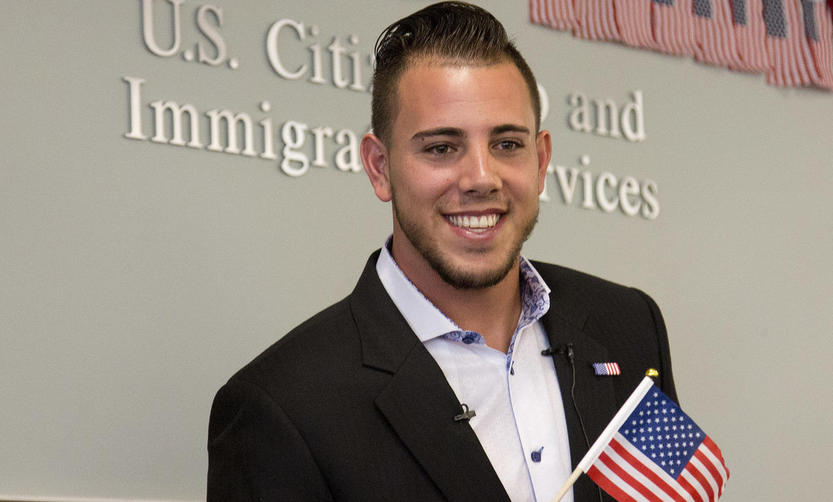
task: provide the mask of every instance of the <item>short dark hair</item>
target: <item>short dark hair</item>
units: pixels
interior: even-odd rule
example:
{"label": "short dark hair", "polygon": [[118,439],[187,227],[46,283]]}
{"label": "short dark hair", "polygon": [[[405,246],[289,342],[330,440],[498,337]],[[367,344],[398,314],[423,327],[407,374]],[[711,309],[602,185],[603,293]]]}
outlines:
{"label": "short dark hair", "polygon": [[373,79],[371,124],[373,131],[384,143],[389,144],[392,125],[396,112],[397,87],[401,75],[417,60],[424,58],[429,60],[435,59],[443,63],[466,65],[491,65],[510,60],[518,68],[526,83],[531,99],[535,116],[535,131],[540,129],[540,99],[535,78],[530,68],[508,36],[504,27],[491,13],[477,6],[463,2],[449,1],[433,4],[391,24],[380,34],[375,46],[375,69]]}

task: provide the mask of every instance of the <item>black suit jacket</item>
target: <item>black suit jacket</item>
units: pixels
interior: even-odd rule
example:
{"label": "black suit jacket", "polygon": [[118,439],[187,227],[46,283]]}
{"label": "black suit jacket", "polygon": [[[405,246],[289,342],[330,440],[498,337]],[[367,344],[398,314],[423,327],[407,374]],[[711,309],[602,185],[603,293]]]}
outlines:
{"label": "black suit jacket", "polygon": [[[370,258],[354,291],[348,297],[301,324],[233,376],[214,398],[209,427],[208,501],[339,500],[372,501],[415,500],[492,501],[509,499],[469,423],[452,419],[462,408],[438,365],[411,330],[380,283],[375,268],[378,251]],[[665,328],[657,306],[644,293],[558,266],[533,263],[552,291],[550,310],[541,320],[554,349],[571,344],[575,355],[572,367],[564,354],[552,355],[564,403],[573,466],[587,450],[578,412],[591,445],[641,379],[650,366],[660,371],[659,386],[676,401]],[[596,486],[584,475],[574,487],[575,502],[600,500]],[[615,377],[595,377],[592,362],[618,361],[623,375]]]}

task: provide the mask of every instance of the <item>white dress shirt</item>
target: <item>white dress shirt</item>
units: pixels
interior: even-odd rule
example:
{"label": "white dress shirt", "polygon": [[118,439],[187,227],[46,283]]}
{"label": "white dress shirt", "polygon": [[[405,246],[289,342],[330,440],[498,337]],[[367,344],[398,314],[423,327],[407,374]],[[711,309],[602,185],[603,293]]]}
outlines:
{"label": "white dress shirt", "polygon": [[[375,268],[382,284],[411,328],[437,362],[458,399],[477,414],[468,421],[512,501],[550,502],[572,471],[567,430],[560,390],[551,356],[541,356],[541,351],[550,346],[540,320],[549,308],[549,289],[537,272],[525,258],[521,257],[521,285],[522,311],[507,354],[489,347],[479,333],[463,330],[437,308],[413,285],[399,268],[385,245]],[[573,502],[571,491],[561,500]]]}

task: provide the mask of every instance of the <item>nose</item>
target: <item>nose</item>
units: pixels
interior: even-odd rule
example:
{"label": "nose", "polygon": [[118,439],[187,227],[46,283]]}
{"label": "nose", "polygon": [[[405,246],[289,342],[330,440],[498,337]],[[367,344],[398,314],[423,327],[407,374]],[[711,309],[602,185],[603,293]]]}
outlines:
{"label": "nose", "polygon": [[502,181],[499,172],[497,162],[490,153],[488,147],[474,149],[461,160],[459,180],[458,184],[461,191],[473,195],[487,195],[497,191],[502,187]]}

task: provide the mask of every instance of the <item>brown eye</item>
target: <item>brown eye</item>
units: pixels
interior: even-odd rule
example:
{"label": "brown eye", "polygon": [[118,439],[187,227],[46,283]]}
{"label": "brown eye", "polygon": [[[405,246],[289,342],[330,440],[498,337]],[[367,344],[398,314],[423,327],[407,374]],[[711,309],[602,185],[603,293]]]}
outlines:
{"label": "brown eye", "polygon": [[497,148],[501,150],[505,150],[509,151],[519,149],[524,145],[522,143],[516,140],[503,140],[497,143]]}
{"label": "brown eye", "polygon": [[426,148],[426,152],[436,155],[444,155],[450,153],[452,150],[450,145],[446,144],[435,144],[437,145],[432,145]]}

